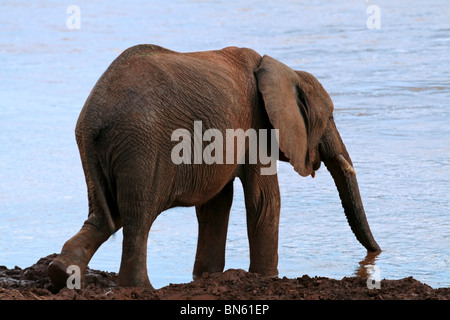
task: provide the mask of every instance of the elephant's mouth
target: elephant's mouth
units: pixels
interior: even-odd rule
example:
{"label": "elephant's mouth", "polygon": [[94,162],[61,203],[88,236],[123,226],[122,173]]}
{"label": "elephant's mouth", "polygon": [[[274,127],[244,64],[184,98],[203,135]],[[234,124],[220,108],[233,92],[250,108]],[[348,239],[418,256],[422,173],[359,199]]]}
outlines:
{"label": "elephant's mouth", "polygon": [[331,157],[329,153],[330,152],[326,153],[327,148],[326,144],[320,143],[317,148],[316,152],[319,156],[319,160],[317,162],[317,158],[313,163],[313,171],[312,175],[314,178],[315,174],[315,170],[316,171],[320,168],[321,162],[327,160],[332,159],[336,161],[340,166],[343,172],[350,173],[356,176],[356,172],[354,168],[345,158],[341,153],[339,153]]}
{"label": "elephant's mouth", "polygon": [[321,165],[321,161],[319,160],[320,161],[316,161],[313,163],[312,170],[313,168],[311,175],[313,179],[315,176],[316,171],[319,170],[319,169]]}
{"label": "elephant's mouth", "polygon": [[320,143],[318,144],[317,149],[317,155],[318,153],[321,160],[322,161],[324,161],[332,157],[329,146],[325,139],[322,138]]}
{"label": "elephant's mouth", "polygon": [[312,160],[312,171],[311,175],[313,179],[315,176],[315,172],[321,167],[322,159],[321,149],[320,144],[319,144],[314,151],[314,156]]}

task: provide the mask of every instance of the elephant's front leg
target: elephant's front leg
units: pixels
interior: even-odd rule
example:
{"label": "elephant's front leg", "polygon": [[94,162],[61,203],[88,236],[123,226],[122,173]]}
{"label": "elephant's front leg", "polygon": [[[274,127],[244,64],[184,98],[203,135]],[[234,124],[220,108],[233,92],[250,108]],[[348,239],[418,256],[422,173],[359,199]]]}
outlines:
{"label": "elephant's front leg", "polygon": [[247,214],[247,226],[250,250],[250,263],[249,272],[259,273],[263,275],[274,276],[278,275],[278,237],[280,206],[280,196],[277,175],[260,175],[260,168],[254,168],[245,172],[242,180],[243,184]]}
{"label": "elephant's front leg", "polygon": [[222,272],[225,264],[225,249],[228,223],[229,215],[232,203],[233,193],[233,181],[230,181],[217,196],[205,203],[196,207],[196,212],[198,220],[199,226],[197,250],[193,274],[194,279],[198,278],[205,272]]}

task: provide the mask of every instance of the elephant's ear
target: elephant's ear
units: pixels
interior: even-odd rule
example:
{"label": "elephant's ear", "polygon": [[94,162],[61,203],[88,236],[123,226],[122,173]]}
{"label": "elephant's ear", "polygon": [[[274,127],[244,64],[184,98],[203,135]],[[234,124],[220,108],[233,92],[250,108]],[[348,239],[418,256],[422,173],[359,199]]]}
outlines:
{"label": "elephant's ear", "polygon": [[308,109],[306,103],[303,98],[304,94],[299,86],[299,78],[295,71],[284,64],[268,56],[264,56],[261,61],[259,68],[255,72],[256,77],[258,84],[258,88],[262,95],[264,101],[264,105],[270,121],[274,128],[279,130],[279,145],[280,149],[289,159],[291,164],[298,173],[305,177],[313,173],[312,166],[309,159],[308,140]]}

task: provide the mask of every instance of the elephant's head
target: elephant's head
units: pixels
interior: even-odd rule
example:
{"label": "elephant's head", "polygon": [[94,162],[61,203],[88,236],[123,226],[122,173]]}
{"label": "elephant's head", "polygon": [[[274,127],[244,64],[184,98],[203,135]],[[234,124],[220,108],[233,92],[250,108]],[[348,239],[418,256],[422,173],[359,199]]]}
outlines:
{"label": "elephant's head", "polygon": [[315,171],[319,169],[321,162],[325,163],[335,182],[349,224],[356,237],[368,251],[381,251],[372,234],[367,221],[359,190],[355,172],[349,155],[337,129],[333,117],[333,104],[331,98],[316,78],[307,72],[295,71],[278,61],[268,56],[263,56],[259,68],[255,71],[259,90],[262,95],[266,111],[273,127],[279,130],[279,145],[281,153],[280,159],[288,160],[301,176],[315,175]]}

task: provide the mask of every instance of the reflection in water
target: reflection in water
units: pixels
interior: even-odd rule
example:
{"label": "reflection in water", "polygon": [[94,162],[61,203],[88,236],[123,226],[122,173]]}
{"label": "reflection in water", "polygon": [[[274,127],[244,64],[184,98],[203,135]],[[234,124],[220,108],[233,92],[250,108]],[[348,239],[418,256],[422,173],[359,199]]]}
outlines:
{"label": "reflection in water", "polygon": [[355,275],[362,278],[366,279],[370,277],[374,269],[376,259],[377,259],[381,252],[368,252],[364,260],[360,261],[359,264],[359,268],[357,268]]}

